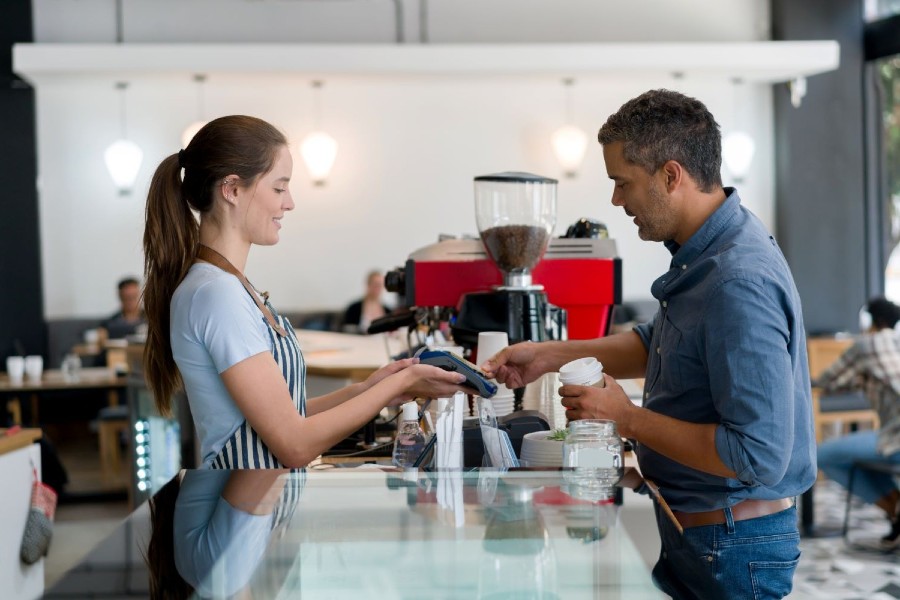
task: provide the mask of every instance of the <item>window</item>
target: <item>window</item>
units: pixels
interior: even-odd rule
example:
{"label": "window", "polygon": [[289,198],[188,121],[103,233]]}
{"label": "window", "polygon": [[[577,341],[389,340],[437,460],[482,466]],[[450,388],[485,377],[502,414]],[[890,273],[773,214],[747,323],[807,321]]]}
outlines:
{"label": "window", "polygon": [[900,0],[865,0],[863,8],[865,21],[869,22],[895,15],[900,13]]}
{"label": "window", "polygon": [[890,219],[890,241],[894,249],[890,256],[885,273],[885,296],[895,302],[900,303],[900,241],[900,54],[875,61],[881,97],[881,133],[885,171],[883,176],[885,200]]}

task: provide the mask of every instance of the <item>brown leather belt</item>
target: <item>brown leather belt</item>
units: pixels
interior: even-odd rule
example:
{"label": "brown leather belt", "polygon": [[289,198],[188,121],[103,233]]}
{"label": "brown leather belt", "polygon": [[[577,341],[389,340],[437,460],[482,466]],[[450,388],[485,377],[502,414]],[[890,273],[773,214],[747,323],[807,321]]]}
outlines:
{"label": "brown leather belt", "polygon": [[[794,501],[791,497],[775,500],[759,500],[749,499],[738,503],[731,507],[734,521],[741,521],[770,515],[787,509],[793,506]],[[715,510],[691,513],[679,511],[671,511],[683,528],[722,524],[726,523],[724,508]]]}

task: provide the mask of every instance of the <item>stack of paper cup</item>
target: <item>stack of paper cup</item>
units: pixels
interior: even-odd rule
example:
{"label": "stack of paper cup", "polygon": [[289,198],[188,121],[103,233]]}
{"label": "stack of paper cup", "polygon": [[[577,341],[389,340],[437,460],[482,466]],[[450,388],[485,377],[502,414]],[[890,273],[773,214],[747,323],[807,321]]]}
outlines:
{"label": "stack of paper cup", "polygon": [[25,361],[24,357],[20,356],[11,356],[6,359],[6,368],[10,383],[14,385],[18,385],[22,383],[24,373]]}
{"label": "stack of paper cup", "polygon": [[[508,346],[508,337],[506,332],[496,332],[488,331],[478,333],[478,339],[477,354],[479,364],[484,363],[504,348]],[[491,400],[497,417],[506,415],[513,412],[514,404],[514,394],[512,390],[508,388],[503,384],[498,382],[498,390],[495,396]]]}
{"label": "stack of paper cup", "polygon": [[24,368],[25,374],[28,380],[33,383],[40,382],[42,378],[43,366],[43,358],[39,355],[30,355],[25,357],[24,362]]}

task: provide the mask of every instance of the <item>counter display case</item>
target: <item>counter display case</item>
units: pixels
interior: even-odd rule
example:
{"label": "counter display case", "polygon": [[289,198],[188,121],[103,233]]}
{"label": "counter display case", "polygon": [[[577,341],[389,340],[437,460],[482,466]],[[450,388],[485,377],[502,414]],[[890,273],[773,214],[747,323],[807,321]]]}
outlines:
{"label": "counter display case", "polygon": [[181,391],[174,394],[172,404],[172,416],[162,416],[156,408],[153,396],[146,384],[142,364],[143,345],[131,344],[127,350],[129,370],[127,388],[130,446],[130,486],[129,495],[134,506],[148,499],[183,468],[191,468],[196,466],[194,431],[192,420],[185,395]]}
{"label": "counter display case", "polygon": [[[650,573],[619,518],[619,508],[608,498],[581,498],[567,470],[493,470],[437,472],[382,470],[371,465],[361,468],[332,468],[328,470],[242,471],[188,470],[181,481],[167,486],[155,499],[167,526],[166,536],[154,537],[146,505],[140,507],[122,526],[48,592],[47,598],[148,591],[152,579],[169,591],[202,597],[307,598],[532,598],[536,599],[621,598],[635,599],[663,597],[652,583]],[[163,543],[147,554],[149,540]]]}

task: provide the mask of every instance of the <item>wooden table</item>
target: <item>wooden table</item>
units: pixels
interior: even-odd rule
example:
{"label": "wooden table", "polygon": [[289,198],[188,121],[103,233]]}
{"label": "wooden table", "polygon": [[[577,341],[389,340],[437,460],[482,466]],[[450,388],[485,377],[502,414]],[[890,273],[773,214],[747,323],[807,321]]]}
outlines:
{"label": "wooden table", "polygon": [[310,330],[297,330],[296,332],[307,367],[307,374],[346,379],[356,382],[363,381],[370,375],[389,362],[385,333],[368,336]]}
{"label": "wooden table", "polygon": [[72,347],[71,352],[81,357],[91,357],[103,354],[105,361],[105,366],[112,368],[118,367],[127,370],[126,350],[128,343],[126,339],[109,339],[102,343],[92,344],[78,344]]}
{"label": "wooden table", "polygon": [[12,415],[14,424],[22,424],[20,396],[29,396],[31,411],[30,425],[38,425],[38,398],[43,392],[58,391],[89,390],[106,390],[109,407],[118,405],[120,391],[126,389],[127,377],[123,375],[117,375],[113,369],[102,367],[99,368],[86,368],[80,369],[78,380],[69,380],[65,378],[62,371],[58,369],[44,370],[41,381],[35,382],[25,378],[20,383],[11,383],[7,374],[0,375],[0,394],[9,398],[6,404],[7,409]]}
{"label": "wooden table", "polygon": [[0,428],[0,455],[31,445],[42,437],[42,431],[37,428]]}
{"label": "wooden table", "polygon": [[[361,335],[300,329],[296,333],[307,367],[307,374],[346,380],[354,383],[363,381],[380,368],[389,363],[388,334]],[[363,444],[368,447],[375,446],[376,430],[374,418],[365,425]],[[392,347],[391,353],[396,353],[399,349]]]}

